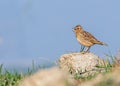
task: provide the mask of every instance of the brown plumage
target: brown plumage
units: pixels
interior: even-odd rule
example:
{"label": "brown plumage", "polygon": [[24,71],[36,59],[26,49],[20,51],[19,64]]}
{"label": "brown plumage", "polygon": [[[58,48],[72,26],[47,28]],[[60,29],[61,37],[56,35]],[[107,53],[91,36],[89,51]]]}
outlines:
{"label": "brown plumage", "polygon": [[77,39],[79,43],[86,47],[88,47],[88,49],[84,52],[88,52],[91,46],[93,46],[95,44],[104,45],[108,45],[98,40],[91,34],[90,33],[83,30],[82,26],[78,25],[76,26],[75,26],[73,31],[75,32],[76,36]]}

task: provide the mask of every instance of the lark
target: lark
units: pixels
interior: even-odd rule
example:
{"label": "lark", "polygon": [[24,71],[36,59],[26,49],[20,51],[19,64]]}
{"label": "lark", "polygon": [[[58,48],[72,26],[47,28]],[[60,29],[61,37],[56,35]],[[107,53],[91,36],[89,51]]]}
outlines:
{"label": "lark", "polygon": [[107,44],[103,42],[102,42],[97,39],[90,33],[86,31],[85,32],[81,25],[76,25],[78,26],[75,26],[73,31],[75,32],[76,36],[77,39],[80,44],[86,47],[87,47],[86,51],[82,51],[85,52],[89,52],[90,47],[96,44],[103,45],[107,46]]}

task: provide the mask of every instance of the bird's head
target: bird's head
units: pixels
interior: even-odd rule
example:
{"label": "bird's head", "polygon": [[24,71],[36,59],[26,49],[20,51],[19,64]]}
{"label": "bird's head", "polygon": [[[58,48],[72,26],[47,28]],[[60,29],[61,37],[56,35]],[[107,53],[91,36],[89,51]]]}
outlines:
{"label": "bird's head", "polygon": [[82,26],[80,25],[76,25],[73,29],[73,30],[75,33],[83,31]]}

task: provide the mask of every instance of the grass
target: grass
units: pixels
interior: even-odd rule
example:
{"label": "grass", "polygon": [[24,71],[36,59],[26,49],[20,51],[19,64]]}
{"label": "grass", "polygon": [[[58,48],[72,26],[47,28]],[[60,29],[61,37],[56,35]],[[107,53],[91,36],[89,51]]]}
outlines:
{"label": "grass", "polygon": [[3,65],[1,63],[0,68],[0,86],[17,86],[20,80],[23,76],[23,75],[16,72],[12,73],[6,70],[5,71],[4,73],[3,70]]}
{"label": "grass", "polygon": [[28,75],[30,75],[39,69],[44,68],[44,67],[39,66],[35,66],[34,63],[34,61],[32,61],[32,66],[30,69],[29,67],[26,73],[18,73],[17,71],[11,72],[10,72],[7,70],[3,68],[3,64],[0,65],[0,86],[18,86],[19,81],[23,78]]}
{"label": "grass", "polygon": [[[36,67],[34,64],[34,60],[32,63],[32,67],[30,69],[29,67],[27,73],[22,74],[21,72],[21,74],[16,71],[12,72],[10,72],[7,70],[3,68],[3,64],[0,65],[0,86],[18,86],[19,81],[27,75],[31,75],[33,73],[38,69],[41,69],[41,67],[39,66]],[[107,59],[105,63],[108,63],[103,67],[97,67],[100,68],[105,68],[106,69],[106,73],[109,73],[114,66],[113,65],[118,63],[119,62],[117,58],[119,58],[111,55],[109,56],[108,54],[107,57],[110,57],[111,61],[108,59]],[[81,77],[79,74],[75,74],[74,77],[74,79],[79,80],[89,81],[87,80],[95,79],[93,78],[97,75],[92,75],[91,77],[91,75],[87,77]],[[101,86],[107,86],[111,83],[111,79],[109,80],[108,78],[107,80],[103,82]]]}

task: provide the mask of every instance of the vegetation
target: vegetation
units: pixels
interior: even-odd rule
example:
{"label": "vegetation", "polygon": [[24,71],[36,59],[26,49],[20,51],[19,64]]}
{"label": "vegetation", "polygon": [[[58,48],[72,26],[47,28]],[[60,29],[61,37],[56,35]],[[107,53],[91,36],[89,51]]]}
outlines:
{"label": "vegetation", "polygon": [[[18,86],[19,81],[27,75],[30,75],[38,69],[42,67],[39,66],[35,67],[34,62],[33,61],[32,66],[30,69],[29,67],[27,73],[22,74],[21,72],[21,74],[17,72],[9,72],[8,70],[4,69],[3,68],[3,64],[0,65],[0,86]],[[106,67],[101,67],[106,69],[106,74],[110,73],[112,69],[113,69],[118,66],[120,66],[119,56],[115,57],[116,56],[111,56],[107,55],[105,56],[112,58],[108,60],[107,58],[106,63],[108,63],[104,66]],[[88,77],[80,77],[79,74],[75,74],[74,78],[77,80],[88,81],[95,78],[96,76],[97,75],[91,76],[91,75]],[[104,81],[101,82],[103,83],[99,86],[111,86],[110,85],[113,81],[112,80],[114,79],[111,78],[109,78]],[[96,85],[98,86],[100,85]]]}
{"label": "vegetation", "polygon": [[[34,61],[32,62],[32,67],[27,69],[27,72],[23,74],[23,73],[19,73],[17,71],[14,71],[14,72],[10,72],[9,71],[3,68],[3,64],[0,65],[0,86],[18,86],[18,84],[21,79],[24,78],[25,76],[30,75],[35,72],[38,69],[42,68],[40,66],[37,66],[35,68]],[[43,68],[43,67],[42,67]]]}
{"label": "vegetation", "polygon": [[18,81],[24,76],[21,74],[16,73],[18,72],[12,73],[8,71],[6,69],[4,73],[3,70],[3,65],[1,63],[0,68],[0,86],[18,86],[16,85],[20,82]]}

